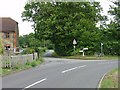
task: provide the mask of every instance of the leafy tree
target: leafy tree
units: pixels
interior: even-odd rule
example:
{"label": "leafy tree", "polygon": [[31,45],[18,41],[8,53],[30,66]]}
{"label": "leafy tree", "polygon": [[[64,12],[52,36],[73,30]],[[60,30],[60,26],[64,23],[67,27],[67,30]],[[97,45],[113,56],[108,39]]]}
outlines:
{"label": "leafy tree", "polygon": [[104,37],[107,43],[107,45],[106,50],[109,51],[109,54],[116,55],[120,55],[120,43],[119,45],[120,41],[120,2],[116,1],[113,2],[114,5],[112,6],[111,7],[109,11],[107,12],[109,13],[113,16],[113,20],[111,20],[110,24],[109,24],[107,29],[104,31],[104,35],[106,35]]}
{"label": "leafy tree", "polygon": [[19,39],[19,43],[21,48],[23,48],[28,47],[34,49],[32,48],[39,47],[47,47],[49,49],[53,49],[53,47],[52,43],[48,40],[46,42],[42,42],[36,38],[35,39],[35,34],[33,33],[29,33],[31,34],[20,36]]}
{"label": "leafy tree", "polygon": [[101,13],[102,9],[99,3],[100,2],[92,2],[94,3],[86,2],[46,2],[29,2],[31,3],[27,3],[24,8],[25,10],[22,14],[23,20],[26,20],[34,23],[33,25],[35,32],[35,34],[36,38],[42,41],[50,39],[54,45],[56,53],[59,55],[71,55],[71,54],[73,51],[73,43],[72,45],[73,39],[76,39],[78,43],[76,47],[79,49],[85,47],[87,47],[92,51],[87,53],[92,54],[95,52],[98,52],[99,48],[98,46],[99,46],[101,39],[101,31],[96,26],[97,23],[101,21],[105,20],[105,17],[101,16],[100,11]]}
{"label": "leafy tree", "polygon": [[24,48],[25,47],[35,47],[35,44],[38,48],[40,45],[40,41],[36,39],[35,38],[35,34],[33,33],[28,34],[30,35],[24,35],[19,37],[19,41],[20,47]]}

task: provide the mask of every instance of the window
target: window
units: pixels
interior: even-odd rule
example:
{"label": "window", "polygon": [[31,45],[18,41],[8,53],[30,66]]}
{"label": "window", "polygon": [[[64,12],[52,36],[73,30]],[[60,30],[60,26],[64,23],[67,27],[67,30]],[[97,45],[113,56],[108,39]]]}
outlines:
{"label": "window", "polygon": [[10,38],[10,33],[4,33],[4,38]]}

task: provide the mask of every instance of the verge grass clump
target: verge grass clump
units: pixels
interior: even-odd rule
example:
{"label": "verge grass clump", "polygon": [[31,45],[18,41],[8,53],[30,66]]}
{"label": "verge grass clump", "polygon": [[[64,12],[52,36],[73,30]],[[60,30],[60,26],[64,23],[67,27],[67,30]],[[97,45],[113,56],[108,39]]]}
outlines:
{"label": "verge grass clump", "polygon": [[22,65],[18,64],[16,66],[9,68],[4,68],[6,67],[2,68],[2,73],[1,71],[2,76],[4,76],[12,73],[17,72],[28,69],[32,67],[35,67],[39,65],[44,61],[43,58],[38,58],[40,59],[37,59],[31,62],[27,61],[26,64]]}
{"label": "verge grass clump", "polygon": [[119,82],[118,84],[118,72],[120,71],[120,67],[119,69],[115,69],[108,73],[104,78],[102,82],[100,87],[103,88],[118,88],[119,84],[118,86]]}

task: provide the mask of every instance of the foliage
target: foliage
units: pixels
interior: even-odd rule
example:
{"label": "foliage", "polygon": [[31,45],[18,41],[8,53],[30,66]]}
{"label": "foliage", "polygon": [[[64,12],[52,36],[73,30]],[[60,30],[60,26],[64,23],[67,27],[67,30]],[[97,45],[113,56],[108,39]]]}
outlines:
{"label": "foliage", "polygon": [[87,56],[89,55],[85,56],[87,55],[84,56],[80,55],[77,55],[73,56],[66,56],[61,58],[73,59],[84,60],[118,60],[118,56],[105,56],[101,57],[95,56],[91,55],[93,56]]}
{"label": "foliage", "polygon": [[2,43],[2,40],[0,38],[0,54],[3,54],[4,51]]}
{"label": "foliage", "polygon": [[2,68],[2,73],[0,73],[1,74],[3,75],[1,76],[7,75],[11,73],[17,72],[23,70],[28,69],[32,67],[34,67],[41,64],[44,60],[42,59],[44,58],[40,58],[32,62],[27,61],[25,65],[21,65],[17,64],[15,67],[9,68]]}
{"label": "foliage", "polygon": [[32,68],[33,67],[37,66],[37,64],[34,60],[31,64]]}
{"label": "foliage", "polygon": [[[24,48],[27,47],[35,47],[35,45],[39,46],[40,44],[39,40],[37,39],[35,39],[35,34],[33,33],[28,34],[30,35],[24,35],[19,37],[19,41],[20,47]],[[36,45],[36,43],[37,43],[37,44]]]}
{"label": "foliage", "polygon": [[108,28],[106,32],[105,31],[107,39],[109,43],[109,47],[108,48],[111,52],[112,55],[116,55],[114,54],[119,55],[120,55],[120,43],[119,45],[120,41],[120,2],[118,1],[114,1],[113,4],[114,2],[114,6],[111,6],[110,10],[107,12],[109,13],[113,16],[114,20],[111,20],[110,25],[109,23]]}
{"label": "foliage", "polygon": [[[36,38],[37,38],[41,40],[45,40],[50,39],[54,45],[55,51],[58,55],[71,55],[71,54],[73,51],[73,47],[72,42],[74,38],[77,39],[78,45],[77,43],[77,48],[79,49],[83,47],[88,47],[93,52],[90,52],[90,54],[94,52],[99,50],[98,44],[100,43],[101,37],[100,38],[101,34],[99,31],[100,31],[96,26],[97,22],[98,22],[104,19],[103,18],[100,14],[100,11],[103,9],[99,6],[101,5],[97,2],[92,3],[86,2],[79,2],[75,3],[67,2],[53,2],[55,3],[50,2],[44,3],[46,2],[30,2],[32,3],[27,3],[25,6],[25,10],[22,14],[23,20],[25,20],[30,21],[34,23],[34,29],[36,34]],[[97,46],[97,50],[96,48]]]}
{"label": "foliage", "polygon": [[39,47],[37,48],[38,52],[43,53],[48,49],[45,47]]}
{"label": "foliage", "polygon": [[28,65],[28,67],[31,63],[27,60],[26,65]]}
{"label": "foliage", "polygon": [[118,88],[119,85],[118,80],[119,76],[118,78],[118,71],[119,73],[118,69],[119,71],[118,67],[117,69],[115,69],[108,73],[104,78],[101,84],[101,87],[99,88]]}
{"label": "foliage", "polygon": [[35,50],[36,51],[38,47],[47,47],[49,49],[53,49],[53,45],[51,41],[49,40],[45,40],[47,41],[43,40],[42,41],[39,39],[35,38],[35,34],[33,33],[29,33],[31,34],[20,36],[19,39],[19,44],[21,48],[28,48],[26,47],[33,48],[34,46]]}
{"label": "foliage", "polygon": [[44,59],[40,58],[36,60],[35,60],[32,62],[27,61],[26,65],[34,67],[38,65],[44,61],[42,60]]}
{"label": "foliage", "polygon": [[35,52],[34,48],[25,48],[22,53],[23,54],[31,54]]}
{"label": "foliage", "polygon": [[[108,25],[106,24],[107,18],[107,16],[102,16],[101,13],[102,9],[99,2],[92,2],[94,3],[86,2],[39,2],[30,2],[26,4],[24,8],[25,9],[22,14],[23,22],[24,20],[28,21],[33,22],[33,27],[35,31],[35,37],[43,42],[47,40],[50,40],[54,45],[54,49],[57,54],[57,55],[66,56],[73,55],[73,39],[76,39],[77,43],[76,48],[76,53],[79,53],[79,50],[83,49],[85,47],[89,48],[87,49],[89,50],[85,53],[88,55],[94,55],[94,53],[101,53],[100,50],[100,43],[103,43],[103,51],[105,55],[119,55],[120,53],[120,41],[118,41],[120,37],[119,26],[120,28],[119,23],[120,14],[118,11],[120,10],[119,7],[120,6],[118,2],[114,2],[114,4],[117,6],[113,7],[111,5],[111,8],[109,12],[112,15],[114,15],[114,20]],[[97,27],[97,24],[100,23],[100,27]]]}
{"label": "foliage", "polygon": [[104,54],[107,55],[120,55],[120,43],[119,45],[120,41],[120,38],[119,40],[120,36],[120,21],[119,17],[120,19],[120,14],[119,9],[120,11],[119,7],[120,9],[120,2],[114,1],[113,4],[115,5],[111,6],[109,7],[111,7],[109,11],[108,12],[113,18],[112,20],[111,18],[110,24],[106,25],[106,28],[103,28],[102,31],[102,40],[104,44],[103,46],[104,50]]}

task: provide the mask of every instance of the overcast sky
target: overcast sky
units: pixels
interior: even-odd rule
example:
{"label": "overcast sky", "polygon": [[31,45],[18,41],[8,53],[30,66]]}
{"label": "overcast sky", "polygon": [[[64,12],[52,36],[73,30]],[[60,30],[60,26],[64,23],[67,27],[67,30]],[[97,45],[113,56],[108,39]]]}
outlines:
{"label": "overcast sky", "polygon": [[[31,24],[27,22],[23,22],[21,17],[21,13],[23,12],[25,4],[26,4],[27,0],[0,0],[0,17],[10,17],[15,20],[19,23],[19,34],[21,35],[30,34],[28,33],[34,32],[34,31],[31,26]],[[96,1],[101,1],[101,4],[104,9],[104,14],[107,15],[107,12],[105,12],[109,10],[109,4],[112,4],[106,0],[98,0]]]}

